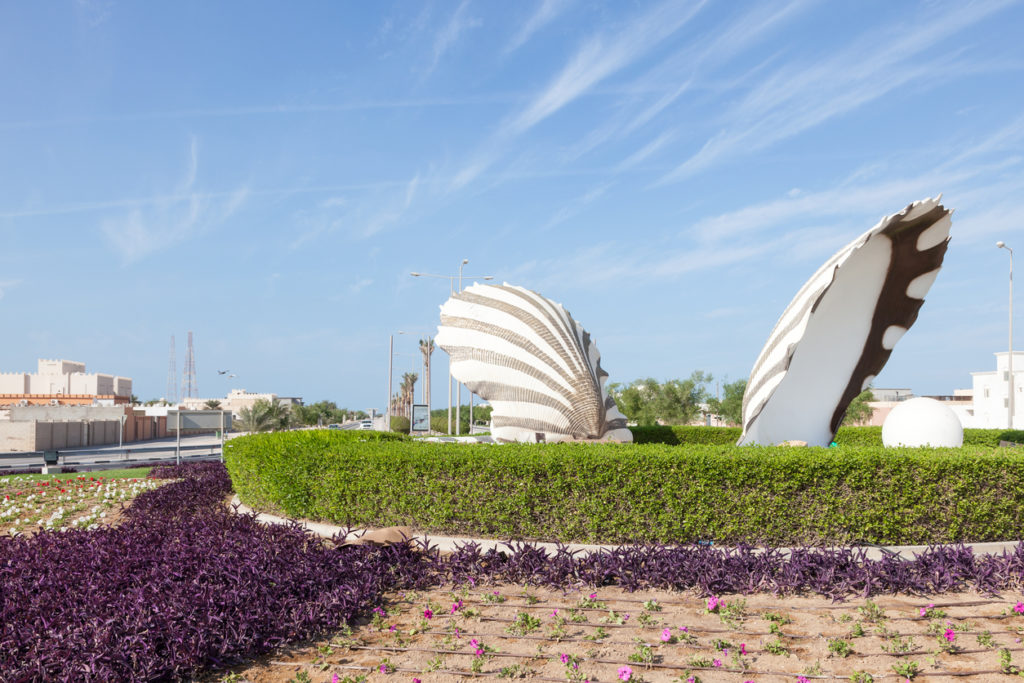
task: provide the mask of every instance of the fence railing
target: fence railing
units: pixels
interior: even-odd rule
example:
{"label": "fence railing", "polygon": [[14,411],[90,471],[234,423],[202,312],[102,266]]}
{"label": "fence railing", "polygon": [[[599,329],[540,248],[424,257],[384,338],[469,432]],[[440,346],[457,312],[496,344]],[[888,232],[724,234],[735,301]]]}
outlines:
{"label": "fence railing", "polygon": [[[88,449],[61,449],[54,451],[34,451],[0,454],[0,472],[6,469],[26,469],[51,465],[74,467],[88,467],[94,465],[135,464],[173,460],[177,461],[222,458],[222,450],[220,442],[207,445],[153,446],[110,448],[102,450]],[[87,456],[96,456],[92,460]]]}

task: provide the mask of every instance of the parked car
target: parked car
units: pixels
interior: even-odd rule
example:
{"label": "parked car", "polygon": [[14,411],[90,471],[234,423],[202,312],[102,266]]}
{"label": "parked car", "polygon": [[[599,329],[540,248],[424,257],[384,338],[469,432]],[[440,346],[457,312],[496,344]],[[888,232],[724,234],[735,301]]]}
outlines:
{"label": "parked car", "polygon": [[329,424],[327,428],[333,430],[339,430],[343,429],[342,425],[337,423],[331,423],[333,424]]}

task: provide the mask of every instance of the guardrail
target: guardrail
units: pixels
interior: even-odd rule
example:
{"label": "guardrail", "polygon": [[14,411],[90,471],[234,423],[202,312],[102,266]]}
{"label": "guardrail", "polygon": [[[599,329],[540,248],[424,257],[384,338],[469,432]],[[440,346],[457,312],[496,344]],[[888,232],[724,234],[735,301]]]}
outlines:
{"label": "guardrail", "polygon": [[[143,464],[150,462],[194,460],[216,458],[222,459],[222,448],[220,442],[215,444],[199,445],[125,447],[101,450],[89,449],[62,449],[54,451],[35,451],[0,454],[0,470],[56,466],[80,467],[101,466],[97,469],[122,464]],[[95,455],[97,459],[89,460],[74,460],[70,458]],[[160,453],[162,457],[144,457]]]}

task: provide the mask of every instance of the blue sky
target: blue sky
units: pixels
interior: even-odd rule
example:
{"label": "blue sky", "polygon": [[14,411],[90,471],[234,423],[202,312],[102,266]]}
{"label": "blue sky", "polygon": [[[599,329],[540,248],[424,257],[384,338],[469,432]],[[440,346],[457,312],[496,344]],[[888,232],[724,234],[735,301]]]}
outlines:
{"label": "blue sky", "polygon": [[[353,408],[384,408],[389,334],[396,332],[395,374],[420,368],[416,339],[435,330],[449,283],[409,276],[410,271],[452,275],[467,257],[466,273],[528,287],[564,304],[594,336],[612,381],[683,377],[701,369],[728,381],[746,377],[772,326],[799,287],[827,257],[890,212],[938,192],[956,210],[947,259],[913,329],[903,338],[876,384],[939,394],[970,385],[969,371],[994,369],[993,352],[1006,349],[1008,257],[998,239],[1024,252],[1024,6],[1018,2],[653,2],[526,0],[519,2],[94,2],[0,3],[0,361],[0,371],[32,371],[38,357],[83,360],[90,370],[128,375],[141,399],[165,395],[170,335],[176,335],[179,376],[187,330],[194,331],[200,395],[223,396],[230,387],[331,400]],[[434,355],[433,405],[445,404],[446,355]],[[216,369],[238,374],[230,384]]]}

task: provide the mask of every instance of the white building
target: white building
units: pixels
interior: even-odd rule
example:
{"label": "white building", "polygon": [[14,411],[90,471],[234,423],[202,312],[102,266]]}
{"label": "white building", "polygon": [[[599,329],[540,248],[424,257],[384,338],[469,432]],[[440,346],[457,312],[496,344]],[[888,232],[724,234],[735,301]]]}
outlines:
{"label": "white building", "polygon": [[128,400],[132,392],[132,379],[103,373],[86,373],[84,363],[74,361],[39,359],[36,373],[15,372],[11,373],[0,373],[0,393],[5,399],[16,400],[11,397],[24,396],[26,401],[33,402],[28,397],[62,397],[52,399],[62,403],[71,403],[70,397],[79,397],[79,403],[89,397],[107,397],[107,401],[117,398]]}
{"label": "white building", "polygon": [[[986,428],[1006,428],[1008,417],[1008,380],[1009,352],[999,352],[994,354],[996,358],[996,369],[992,371],[972,372],[973,414],[972,424],[963,426]],[[1013,427],[1019,429],[1024,429],[1024,352],[1015,352],[1013,354],[1013,378],[1014,404]]]}

